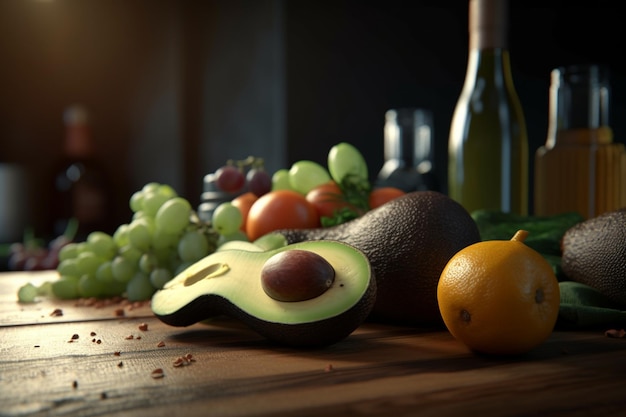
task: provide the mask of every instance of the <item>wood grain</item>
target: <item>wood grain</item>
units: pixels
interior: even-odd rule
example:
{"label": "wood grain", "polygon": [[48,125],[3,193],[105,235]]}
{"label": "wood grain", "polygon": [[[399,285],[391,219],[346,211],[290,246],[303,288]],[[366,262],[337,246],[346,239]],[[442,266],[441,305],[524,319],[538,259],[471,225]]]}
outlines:
{"label": "wood grain", "polygon": [[[495,415],[504,416],[535,415],[620,415],[626,412],[626,397],[623,390],[626,371],[626,339],[610,338],[599,332],[556,332],[543,344],[528,354],[517,358],[502,358],[474,355],[444,330],[431,330],[366,323],[344,341],[323,349],[293,349],[273,345],[241,324],[225,318],[182,328],[168,327],[149,314],[149,307],[142,307],[141,314],[117,317],[104,309],[89,307],[73,307],[74,303],[46,300],[27,306],[16,303],[14,296],[20,284],[35,276],[16,274],[0,274],[0,416],[79,416],[94,415],[117,416],[200,416],[388,416]],[[174,361],[189,354],[195,359],[184,366],[174,367]],[[69,312],[58,318],[45,315],[53,307]],[[163,370],[163,378],[153,378],[152,372],[158,368]],[[51,275],[44,274],[35,278],[46,279]]]}

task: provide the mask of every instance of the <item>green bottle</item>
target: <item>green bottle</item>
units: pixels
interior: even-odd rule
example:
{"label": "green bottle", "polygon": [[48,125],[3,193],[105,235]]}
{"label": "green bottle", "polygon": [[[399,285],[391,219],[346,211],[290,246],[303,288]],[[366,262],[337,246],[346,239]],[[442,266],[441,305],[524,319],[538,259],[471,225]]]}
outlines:
{"label": "green bottle", "polygon": [[469,0],[469,56],[465,82],[453,115],[449,137],[448,160],[448,195],[460,203],[470,212],[479,209],[497,210],[524,215],[528,214],[528,141],[525,120],[521,104],[513,83],[507,39],[508,4],[506,0]]}

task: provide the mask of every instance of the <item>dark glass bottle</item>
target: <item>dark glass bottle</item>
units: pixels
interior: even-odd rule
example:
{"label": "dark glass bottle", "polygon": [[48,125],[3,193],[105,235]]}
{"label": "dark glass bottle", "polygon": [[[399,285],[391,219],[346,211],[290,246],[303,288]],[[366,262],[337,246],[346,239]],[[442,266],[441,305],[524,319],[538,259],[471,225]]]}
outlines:
{"label": "dark glass bottle", "polygon": [[54,237],[63,234],[67,227],[70,219],[75,219],[78,225],[75,241],[84,241],[91,231],[114,232],[114,217],[112,211],[112,195],[110,182],[101,164],[96,158],[95,145],[92,137],[87,110],[80,106],[71,106],[64,112],[65,134],[63,159],[59,163],[54,176],[52,207],[52,226]]}
{"label": "dark glass bottle", "polygon": [[434,156],[433,119],[432,114],[429,110],[413,108],[389,109],[385,115],[384,138],[384,164],[377,177],[376,186],[392,186],[408,192],[414,191],[437,190],[438,186],[434,169]]}

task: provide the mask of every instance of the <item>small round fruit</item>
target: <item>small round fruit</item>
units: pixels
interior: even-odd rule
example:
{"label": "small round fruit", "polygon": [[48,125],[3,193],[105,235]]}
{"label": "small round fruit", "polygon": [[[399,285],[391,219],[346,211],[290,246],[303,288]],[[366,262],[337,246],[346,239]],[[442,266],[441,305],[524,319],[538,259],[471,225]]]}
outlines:
{"label": "small round fruit", "polygon": [[328,182],[331,178],[327,169],[318,163],[310,160],[301,160],[293,163],[289,171],[289,181],[292,188],[302,194],[305,194],[318,185]]}
{"label": "small round fruit", "polygon": [[289,179],[289,169],[283,168],[276,171],[272,176],[272,191],[280,190],[285,189],[292,189]]}
{"label": "small round fruit", "polygon": [[230,201],[226,201],[219,204],[214,211],[212,215],[212,224],[214,229],[221,235],[228,235],[240,229],[243,224],[243,213],[234,205]]}
{"label": "small round fruit", "polygon": [[179,233],[189,224],[192,211],[191,204],[185,198],[179,197],[173,197],[163,203],[163,204],[156,213],[155,218],[155,226],[161,230],[172,233]]}
{"label": "small round fruit", "polygon": [[305,301],[320,296],[330,288],[334,281],[335,271],[328,261],[321,256],[311,251],[294,249],[277,253],[268,259],[263,266],[261,273],[262,286],[267,295],[278,301],[289,302]]}
{"label": "small round fruit", "polygon": [[340,187],[336,183],[336,182],[332,180],[317,186],[308,192],[306,196],[307,201],[314,205],[320,217],[331,217],[339,210],[346,207],[351,207],[351,205],[346,199]]}
{"label": "small round fruit", "polygon": [[386,203],[407,193],[403,190],[395,187],[380,187],[378,188],[374,188],[370,193],[368,197],[368,203],[370,209],[374,209],[381,206]]}
{"label": "small round fruit", "polygon": [[510,240],[495,240],[478,242],[462,249],[451,258],[443,270],[438,283],[437,296],[439,307],[444,323],[452,335],[476,352],[499,355],[513,355],[526,353],[543,342],[551,335],[558,316],[560,301],[559,285],[551,266],[540,254],[523,243],[529,232],[521,230]]}
{"label": "small round fruit", "polygon": [[253,168],[248,171],[246,176],[246,180],[248,185],[248,189],[254,194],[259,197],[272,190],[272,178],[269,173],[262,168]]}
{"label": "small round fruit", "polygon": [[218,188],[223,191],[228,192],[236,192],[240,190],[244,187],[245,183],[245,176],[242,170],[233,165],[225,165],[217,170],[215,173],[215,181]]}
{"label": "small round fruit", "polygon": [[245,232],[248,213],[252,205],[258,198],[258,196],[251,192],[246,192],[236,197],[231,201],[232,205],[233,205],[239,209],[243,217],[242,224],[240,229]]}
{"label": "small round fruit", "polygon": [[346,176],[350,175],[363,180],[368,179],[368,170],[366,162],[360,151],[354,146],[346,142],[341,142],[332,147],[329,152],[327,159],[327,163],[328,169],[333,180],[340,184]]}
{"label": "small round fruit", "polygon": [[253,241],[270,232],[280,229],[298,229],[313,228],[319,226],[319,218],[313,205],[306,200],[305,196],[295,191],[289,190],[277,190],[266,194],[256,200],[250,208],[246,222],[246,232],[250,241]]}

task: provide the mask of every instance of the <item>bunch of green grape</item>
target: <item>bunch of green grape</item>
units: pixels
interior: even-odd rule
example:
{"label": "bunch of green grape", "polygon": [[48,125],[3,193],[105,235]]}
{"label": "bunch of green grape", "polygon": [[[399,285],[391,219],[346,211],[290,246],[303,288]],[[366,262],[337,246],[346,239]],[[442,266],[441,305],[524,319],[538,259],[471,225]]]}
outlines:
{"label": "bunch of green grape", "polygon": [[[60,279],[45,284],[44,288],[57,298],[66,299],[124,296],[131,301],[141,301],[150,299],[156,290],[192,264],[216,250],[221,234],[209,223],[201,222],[186,199],[177,195],[176,191],[168,185],[152,182],[133,194],[129,202],[133,215],[130,222],[119,226],[112,235],[99,231],[91,232],[85,241],[66,244],[59,253],[59,263],[57,269]],[[18,290],[18,300],[25,302],[30,301],[44,291],[26,285]]]}

